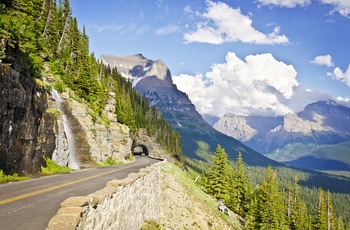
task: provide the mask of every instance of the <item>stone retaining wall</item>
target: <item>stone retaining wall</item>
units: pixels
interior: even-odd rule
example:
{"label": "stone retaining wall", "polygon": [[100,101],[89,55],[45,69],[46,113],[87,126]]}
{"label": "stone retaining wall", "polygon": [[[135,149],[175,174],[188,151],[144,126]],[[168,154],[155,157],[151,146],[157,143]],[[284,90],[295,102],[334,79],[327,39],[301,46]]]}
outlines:
{"label": "stone retaining wall", "polygon": [[120,180],[113,180],[108,182],[105,188],[85,196],[70,197],[61,203],[61,207],[56,214],[50,221],[47,230],[53,230],[88,229],[100,230],[115,229],[123,229],[127,230],[140,229],[145,220],[153,219],[157,221],[160,215],[161,183],[161,168],[167,161],[162,161],[139,171],[138,173],[130,173],[127,178]]}

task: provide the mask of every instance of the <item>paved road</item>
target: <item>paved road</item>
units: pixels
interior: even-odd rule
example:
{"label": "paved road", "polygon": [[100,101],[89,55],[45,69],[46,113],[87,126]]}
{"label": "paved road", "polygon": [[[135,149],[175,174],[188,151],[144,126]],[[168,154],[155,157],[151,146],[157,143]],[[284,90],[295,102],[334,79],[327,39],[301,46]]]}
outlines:
{"label": "paved road", "polygon": [[147,157],[135,156],[135,161],[131,163],[121,165],[82,170],[69,173],[43,177],[24,181],[0,185],[0,230],[38,230],[45,229],[49,221],[57,212],[62,202],[69,197],[76,196],[87,195],[105,187],[107,181],[126,178],[129,173],[138,172],[140,169],[159,161]]}

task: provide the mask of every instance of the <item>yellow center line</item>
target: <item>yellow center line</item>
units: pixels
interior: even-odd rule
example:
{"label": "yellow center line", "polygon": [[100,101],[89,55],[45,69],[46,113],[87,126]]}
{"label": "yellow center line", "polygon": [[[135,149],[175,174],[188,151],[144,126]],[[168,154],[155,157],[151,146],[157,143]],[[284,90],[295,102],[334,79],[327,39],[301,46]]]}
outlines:
{"label": "yellow center line", "polygon": [[139,164],[130,166],[129,167],[121,168],[107,172],[99,174],[81,179],[66,183],[51,187],[40,190],[39,190],[25,194],[10,198],[4,200],[0,200],[0,205],[8,203],[22,199],[29,197],[47,192],[54,190],[71,185],[81,182],[85,181],[102,176],[126,169],[130,168],[134,166],[141,165],[142,163]]}

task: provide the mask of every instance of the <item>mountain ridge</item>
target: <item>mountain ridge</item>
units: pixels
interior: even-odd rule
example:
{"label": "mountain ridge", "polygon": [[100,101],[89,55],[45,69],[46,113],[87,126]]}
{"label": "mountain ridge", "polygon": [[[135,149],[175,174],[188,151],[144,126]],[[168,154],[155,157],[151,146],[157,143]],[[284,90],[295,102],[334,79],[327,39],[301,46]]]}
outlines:
{"label": "mountain ridge", "polygon": [[[170,70],[167,68],[166,77],[157,77],[159,69],[164,74],[164,66],[160,66],[165,62],[159,61],[153,61],[145,58],[139,54],[137,55],[125,56],[101,55],[100,60],[112,68],[116,67],[121,72],[122,76],[125,76],[133,82],[134,87],[141,95],[145,95],[148,99],[151,105],[156,107],[162,111],[165,119],[172,124],[173,128],[177,129],[181,135],[183,146],[183,154],[193,158],[202,159],[198,153],[201,149],[203,142],[208,147],[207,151],[213,153],[219,143],[228,153],[229,158],[233,160],[237,158],[238,152],[242,152],[243,156],[248,164],[264,166],[271,165],[283,165],[272,160],[249,148],[233,138],[221,133],[208,124],[197,111],[187,95],[177,89],[176,85],[172,82]],[[151,72],[150,70],[156,70]]]}
{"label": "mountain ridge", "polygon": [[[220,119],[213,125],[216,129],[241,141],[248,146],[276,160],[304,168],[305,164],[298,164],[298,159],[312,153],[326,145],[335,145],[350,140],[350,108],[339,104],[332,100],[327,101],[320,101],[307,105],[304,110],[298,113],[289,113],[284,116],[276,117],[243,116],[231,114],[227,115]],[[313,168],[311,162],[307,166]],[[326,157],[325,161],[330,160]]]}

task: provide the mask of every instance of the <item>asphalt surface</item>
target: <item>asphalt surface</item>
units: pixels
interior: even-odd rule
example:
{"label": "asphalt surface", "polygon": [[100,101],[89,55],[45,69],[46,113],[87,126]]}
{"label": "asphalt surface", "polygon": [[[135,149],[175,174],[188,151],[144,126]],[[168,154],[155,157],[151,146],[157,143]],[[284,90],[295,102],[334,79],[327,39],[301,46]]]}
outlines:
{"label": "asphalt surface", "polygon": [[130,173],[139,171],[140,169],[159,161],[147,157],[135,156],[135,162],[120,165],[81,170],[63,174],[59,174],[32,179],[24,181],[5,184],[0,185],[0,230],[40,230],[46,228],[50,220],[57,212],[62,202],[66,199],[73,196],[82,196],[87,195],[105,187],[107,182],[114,179],[122,179],[127,177]]}

